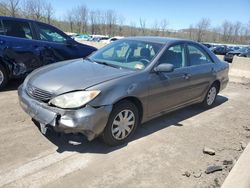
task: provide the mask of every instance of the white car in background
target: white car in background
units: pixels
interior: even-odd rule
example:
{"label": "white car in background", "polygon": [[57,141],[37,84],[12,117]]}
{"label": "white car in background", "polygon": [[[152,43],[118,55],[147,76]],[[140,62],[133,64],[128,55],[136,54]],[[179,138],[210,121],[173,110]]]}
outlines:
{"label": "white car in background", "polygon": [[99,41],[106,44],[110,44],[110,43],[120,39],[125,38],[121,36],[114,36],[116,37],[112,37],[108,39],[101,40]]}

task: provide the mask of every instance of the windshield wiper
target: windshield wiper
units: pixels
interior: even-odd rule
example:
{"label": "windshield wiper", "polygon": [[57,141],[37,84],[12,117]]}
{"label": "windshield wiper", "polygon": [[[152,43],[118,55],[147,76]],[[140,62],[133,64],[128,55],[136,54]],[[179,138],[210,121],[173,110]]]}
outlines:
{"label": "windshield wiper", "polygon": [[93,63],[96,63],[108,66],[115,68],[122,68],[120,66],[112,64],[110,64],[106,62],[99,61],[95,61],[87,57],[87,58],[84,59],[87,60]]}
{"label": "windshield wiper", "polygon": [[106,63],[108,62],[97,61],[93,61],[93,62],[104,65],[109,66],[115,68],[122,68],[120,66],[112,64]]}

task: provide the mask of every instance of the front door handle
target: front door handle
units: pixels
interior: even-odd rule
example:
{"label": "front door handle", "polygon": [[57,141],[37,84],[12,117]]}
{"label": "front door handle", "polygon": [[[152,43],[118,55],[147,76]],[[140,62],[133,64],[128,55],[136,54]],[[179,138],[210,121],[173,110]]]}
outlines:
{"label": "front door handle", "polygon": [[5,42],[6,41],[0,40],[0,45],[3,45]]}
{"label": "front door handle", "polygon": [[182,79],[189,80],[191,76],[192,75],[187,73],[182,76],[184,78]]}

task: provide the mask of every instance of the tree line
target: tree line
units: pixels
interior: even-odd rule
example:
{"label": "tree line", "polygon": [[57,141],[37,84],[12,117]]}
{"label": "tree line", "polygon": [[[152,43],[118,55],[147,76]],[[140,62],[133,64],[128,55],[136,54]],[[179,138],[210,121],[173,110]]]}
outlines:
{"label": "tree line", "polygon": [[112,36],[125,36],[148,35],[173,37],[184,38],[195,40],[201,42],[225,43],[238,44],[250,44],[250,19],[248,23],[234,22],[226,20],[219,26],[215,27],[211,25],[211,20],[207,18],[201,18],[198,23],[190,24],[189,28],[178,30],[174,30],[169,27],[169,23],[167,19],[157,20],[153,23],[149,24],[146,19],[142,17],[135,20],[129,24],[125,24],[125,18],[121,15],[117,14],[114,10],[91,10],[85,5],[78,5],[66,11],[63,18],[57,19],[55,15],[55,9],[49,1],[45,0],[0,0],[0,15],[4,16],[21,17],[42,21],[55,26],[66,32],[73,32],[87,34],[98,34]]}

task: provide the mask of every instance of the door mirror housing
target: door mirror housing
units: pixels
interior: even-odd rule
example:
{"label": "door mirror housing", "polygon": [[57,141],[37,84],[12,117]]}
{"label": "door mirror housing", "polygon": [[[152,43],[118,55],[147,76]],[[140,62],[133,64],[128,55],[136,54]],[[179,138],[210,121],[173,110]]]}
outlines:
{"label": "door mirror housing", "polygon": [[163,63],[164,64],[161,64],[155,67],[154,70],[156,72],[173,72],[174,68],[175,67],[171,64],[167,64]]}
{"label": "door mirror housing", "polygon": [[75,45],[75,41],[73,39],[69,38],[67,40],[66,38],[65,44],[69,46],[71,46]]}

